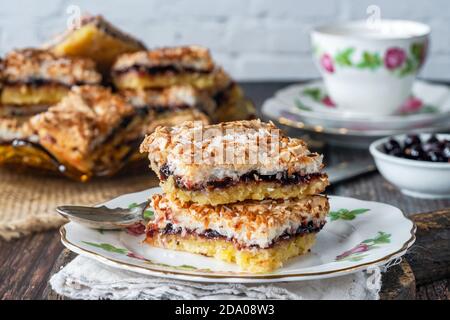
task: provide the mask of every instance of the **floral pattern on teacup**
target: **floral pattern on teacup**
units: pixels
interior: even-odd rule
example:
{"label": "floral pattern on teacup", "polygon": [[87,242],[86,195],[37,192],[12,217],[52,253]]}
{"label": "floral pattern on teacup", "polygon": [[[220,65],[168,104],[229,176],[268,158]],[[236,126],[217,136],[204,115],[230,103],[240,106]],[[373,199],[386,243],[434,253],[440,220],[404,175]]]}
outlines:
{"label": "floral pattern on teacup", "polygon": [[408,50],[397,47],[390,47],[384,52],[376,52],[365,50],[356,55],[356,49],[352,47],[337,50],[334,55],[328,52],[323,52],[316,45],[314,52],[318,57],[321,68],[327,73],[332,74],[336,73],[336,66],[343,68],[354,68],[362,70],[367,70],[374,71],[382,68],[400,77],[408,76],[417,72],[424,62],[427,50],[428,41],[413,43]]}
{"label": "floral pattern on teacup", "polygon": [[406,54],[404,50],[400,48],[397,48],[393,47],[395,48],[389,48],[386,52],[384,58],[384,63],[387,69],[392,70],[394,70],[402,66],[403,64],[406,60]]}
{"label": "floral pattern on teacup", "polygon": [[320,59],[321,67],[322,65],[323,69],[329,73],[334,73],[334,66],[332,58],[329,54],[323,54],[321,58]]}

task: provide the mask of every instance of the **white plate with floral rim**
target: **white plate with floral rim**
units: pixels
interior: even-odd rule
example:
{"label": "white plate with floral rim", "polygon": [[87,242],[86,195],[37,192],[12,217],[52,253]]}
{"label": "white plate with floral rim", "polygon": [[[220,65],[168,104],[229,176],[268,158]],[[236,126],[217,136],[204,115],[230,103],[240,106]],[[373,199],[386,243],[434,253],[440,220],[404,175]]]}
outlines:
{"label": "white plate with floral rim", "polygon": [[363,132],[377,130],[401,130],[419,128],[445,123],[450,123],[450,90],[448,86],[426,82],[418,80],[414,82],[411,96],[398,110],[395,114],[387,116],[364,116],[341,110],[330,98],[322,80],[301,84],[297,84],[289,86],[276,92],[272,100],[279,102],[268,108],[263,108],[263,114],[269,116],[282,113],[297,115],[300,120],[308,125],[317,125],[328,128],[344,128],[350,130]]}
{"label": "white plate with floral rim", "polygon": [[[316,243],[309,254],[291,259],[281,268],[272,273],[256,274],[241,272],[237,266],[204,256],[152,247],[142,242],[145,236],[137,229],[118,231],[102,231],[88,228],[73,222],[68,223],[60,229],[62,242],[69,249],[77,253],[94,259],[107,265],[154,276],[184,280],[205,282],[250,283],[274,282],[308,280],[338,276],[362,270],[371,266],[382,265],[404,254],[415,241],[415,226],[398,208],[385,204],[342,197],[330,196],[331,211],[325,226],[318,235]],[[161,188],[153,188],[145,191],[123,195],[104,204],[109,207],[128,207],[144,201],[153,193],[161,192]],[[149,217],[152,212],[147,212]]]}

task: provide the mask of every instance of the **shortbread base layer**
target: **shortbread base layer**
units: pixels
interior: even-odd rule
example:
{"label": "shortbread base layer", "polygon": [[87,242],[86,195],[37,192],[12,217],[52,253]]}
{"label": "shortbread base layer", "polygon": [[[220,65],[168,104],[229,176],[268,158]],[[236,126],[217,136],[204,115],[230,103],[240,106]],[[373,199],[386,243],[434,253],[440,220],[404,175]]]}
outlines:
{"label": "shortbread base layer", "polygon": [[252,273],[264,273],[273,271],[283,266],[284,263],[291,258],[307,253],[315,243],[316,235],[315,233],[300,235],[294,237],[290,239],[280,241],[271,247],[266,249],[254,247],[250,248],[238,248],[230,241],[223,239],[213,239],[203,238],[192,234],[188,234],[184,236],[170,234],[166,235],[159,233],[155,233],[146,238],[145,242],[153,246],[157,247],[203,255],[236,264],[244,271]]}
{"label": "shortbread base layer", "polygon": [[132,89],[136,90],[143,89],[153,89],[164,88],[176,85],[182,85],[189,84],[199,90],[212,94],[223,89],[228,83],[229,79],[224,75],[217,74],[213,72],[211,73],[182,73],[174,75],[175,74],[170,73],[154,75],[140,74],[134,71],[130,71],[119,75],[113,76],[115,85],[120,89]]}
{"label": "shortbread base layer", "polygon": [[262,181],[256,182],[241,182],[232,186],[224,188],[217,188],[192,191],[181,189],[176,186],[174,177],[170,176],[165,182],[161,182],[161,186],[169,199],[177,199],[183,202],[194,202],[200,204],[206,204],[215,205],[231,203],[247,200],[280,199],[301,197],[309,195],[313,195],[322,193],[328,185],[328,181],[326,177],[320,177],[312,180],[308,183],[304,184],[291,184],[285,185],[274,182],[266,182]]}
{"label": "shortbread base layer", "polygon": [[52,105],[57,103],[68,93],[69,89],[65,86],[56,84],[36,86],[23,84],[25,85],[4,86],[1,95],[1,105],[14,105],[24,107],[36,105]]}

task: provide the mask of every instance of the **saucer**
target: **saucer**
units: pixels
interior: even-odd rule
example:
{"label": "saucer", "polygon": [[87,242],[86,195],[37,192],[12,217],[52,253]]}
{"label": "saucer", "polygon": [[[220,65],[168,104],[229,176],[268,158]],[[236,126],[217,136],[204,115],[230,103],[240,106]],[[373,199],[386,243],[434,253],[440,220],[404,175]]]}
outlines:
{"label": "saucer", "polygon": [[387,129],[354,129],[343,126],[341,127],[335,127],[323,125],[324,121],[317,124],[311,124],[307,123],[304,117],[296,112],[291,112],[289,108],[274,97],[266,100],[262,106],[262,114],[264,120],[271,120],[281,125],[290,132],[291,135],[298,135],[307,134],[312,138],[327,142],[332,145],[355,148],[367,149],[372,142],[383,137],[405,133],[417,133],[426,132],[430,133],[443,132],[448,132],[450,128],[450,121],[439,123],[437,122],[430,126],[414,128]]}
{"label": "saucer", "polygon": [[319,80],[303,84],[297,84],[289,86],[276,92],[273,98],[277,101],[277,113],[286,113],[299,115],[304,124],[329,128],[343,128],[354,131],[383,130],[411,130],[443,124],[450,121],[450,90],[448,86],[418,80],[413,83],[412,94],[404,104],[398,108],[396,113],[386,116],[368,116],[344,111],[330,99],[323,81]]}

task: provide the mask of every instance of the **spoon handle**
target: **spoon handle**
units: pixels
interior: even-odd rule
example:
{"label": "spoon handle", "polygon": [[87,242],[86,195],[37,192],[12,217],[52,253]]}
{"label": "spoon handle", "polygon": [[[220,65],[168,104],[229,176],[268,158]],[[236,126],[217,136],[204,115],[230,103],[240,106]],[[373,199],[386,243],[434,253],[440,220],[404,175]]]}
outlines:
{"label": "spoon handle", "polygon": [[120,229],[134,224],[142,220],[143,220],[143,212],[148,206],[149,202],[147,201],[130,208],[109,208],[105,206],[94,207],[82,206],[60,206],[56,208],[56,211],[64,217],[70,220],[93,228],[102,229]]}

